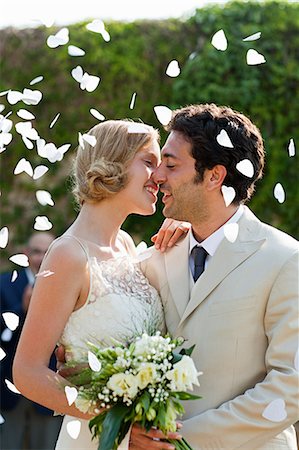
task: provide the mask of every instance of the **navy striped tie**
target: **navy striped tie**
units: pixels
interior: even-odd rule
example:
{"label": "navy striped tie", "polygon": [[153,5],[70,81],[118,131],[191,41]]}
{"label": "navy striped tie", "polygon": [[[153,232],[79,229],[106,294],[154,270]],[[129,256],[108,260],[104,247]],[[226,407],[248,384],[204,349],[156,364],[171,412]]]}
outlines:
{"label": "navy striped tie", "polygon": [[194,274],[193,276],[195,283],[199,277],[203,272],[204,271],[205,261],[207,254],[206,250],[202,247],[198,246],[195,246],[192,251],[192,252],[194,259]]}

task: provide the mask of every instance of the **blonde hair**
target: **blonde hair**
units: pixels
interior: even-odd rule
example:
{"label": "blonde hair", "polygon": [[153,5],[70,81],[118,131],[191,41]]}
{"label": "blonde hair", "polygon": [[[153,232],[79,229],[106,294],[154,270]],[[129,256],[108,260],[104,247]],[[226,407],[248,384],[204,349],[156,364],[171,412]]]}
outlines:
{"label": "blonde hair", "polygon": [[95,147],[84,141],[84,148],[79,145],[73,167],[73,193],[78,203],[82,205],[84,201],[97,202],[107,198],[115,194],[125,187],[128,181],[127,170],[130,163],[138,151],[149,145],[155,140],[159,141],[159,132],[150,126],[142,123],[137,123],[126,119],[124,120],[109,120],[96,125],[87,134],[96,137],[96,142]]}

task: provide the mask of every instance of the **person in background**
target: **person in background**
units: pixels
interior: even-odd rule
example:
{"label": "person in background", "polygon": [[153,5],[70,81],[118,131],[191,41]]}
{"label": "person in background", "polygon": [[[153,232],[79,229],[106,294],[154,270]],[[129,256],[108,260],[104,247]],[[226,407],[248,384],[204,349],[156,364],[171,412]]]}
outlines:
{"label": "person in background", "polygon": [[[43,407],[11,391],[4,380],[12,381],[12,364],[16,348],[29,304],[36,276],[38,272],[43,258],[54,237],[50,232],[33,232],[22,252],[28,256],[29,266],[18,271],[17,277],[14,282],[10,271],[0,275],[1,323],[1,347],[6,354],[1,362],[1,413],[5,422],[0,426],[0,434],[1,450],[33,449],[40,450],[53,449],[56,441],[61,424],[62,417],[53,417],[53,411]],[[2,317],[5,312],[15,313],[19,318],[19,326],[13,333],[6,325]],[[49,366],[55,369],[56,361],[54,353],[51,358]]]}

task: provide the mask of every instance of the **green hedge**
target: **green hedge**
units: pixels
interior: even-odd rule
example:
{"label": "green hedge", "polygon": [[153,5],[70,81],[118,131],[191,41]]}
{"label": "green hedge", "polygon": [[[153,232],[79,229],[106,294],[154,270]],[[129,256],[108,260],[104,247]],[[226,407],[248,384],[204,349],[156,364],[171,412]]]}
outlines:
{"label": "green hedge", "polygon": [[[9,226],[10,242],[8,248],[1,251],[2,261],[6,264],[6,257],[16,251],[18,244],[24,242],[32,230],[34,216],[46,214],[54,225],[53,232],[59,236],[75,217],[74,206],[70,192],[68,177],[78,138],[78,132],[85,132],[98,121],[89,113],[89,108],[96,108],[108,118],[139,118],[161,129],[163,143],[166,136],[153,111],[155,105],[163,104],[173,108],[196,102],[215,102],[219,104],[228,104],[250,116],[262,130],[267,148],[267,166],[264,180],[260,184],[251,205],[262,219],[298,237],[297,225],[298,209],[296,202],[297,174],[296,157],[288,158],[287,145],[290,138],[295,137],[299,105],[298,93],[299,5],[273,1],[264,3],[246,2],[232,2],[223,7],[217,6],[202,8],[189,20],[138,21],[131,23],[111,22],[105,24],[111,36],[111,42],[104,42],[101,36],[87,30],[84,22],[69,26],[70,43],[86,50],[85,57],[72,57],[67,54],[67,45],[51,50],[46,44],[47,37],[59,29],[42,27],[35,29],[17,30],[10,28],[1,31],[1,68],[0,91],[10,89],[23,91],[24,86],[43,91],[43,99],[38,106],[27,106],[21,102],[11,107],[3,96],[0,101],[7,106],[3,114],[14,111],[10,118],[15,122],[20,121],[15,112],[25,107],[36,115],[33,125],[47,142],[53,142],[58,146],[67,143],[73,144],[62,162],[52,164],[38,156],[35,150],[27,150],[18,134],[14,133],[14,139],[0,156],[1,170],[1,226]],[[160,211],[154,216],[143,218],[132,216],[127,219],[124,227],[138,240],[148,240],[163,219]],[[69,72],[79,64],[88,72],[101,77],[100,85],[92,94],[82,90]],[[26,157],[33,165],[44,164],[51,169],[39,180],[33,181],[25,174],[13,176],[14,167],[21,157]],[[221,28],[225,30],[230,45],[225,52],[218,51],[210,44],[211,36]],[[247,66],[245,59],[246,50],[251,47],[266,55],[267,63],[260,66]],[[36,189],[49,189],[55,202],[55,208],[39,206],[35,197]],[[177,59],[182,69],[181,75],[176,79],[165,76],[165,70],[171,59]],[[286,189],[287,201],[281,205],[273,198],[273,185],[280,181]],[[262,31],[262,39],[251,43],[242,42],[242,38],[257,31]],[[42,74],[45,80],[33,87],[29,87],[29,81]],[[133,92],[137,92],[135,107],[132,111],[128,106]],[[49,129],[49,124],[59,111],[61,115],[54,128]]]}

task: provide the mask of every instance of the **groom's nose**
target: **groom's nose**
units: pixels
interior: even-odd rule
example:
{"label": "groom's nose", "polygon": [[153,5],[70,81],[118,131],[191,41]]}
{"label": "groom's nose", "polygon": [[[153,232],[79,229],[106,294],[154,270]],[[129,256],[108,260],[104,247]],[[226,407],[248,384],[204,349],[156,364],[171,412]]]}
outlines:
{"label": "groom's nose", "polygon": [[164,171],[163,165],[163,161],[155,170],[152,175],[152,177],[154,181],[157,185],[163,184],[166,180],[165,169]]}

